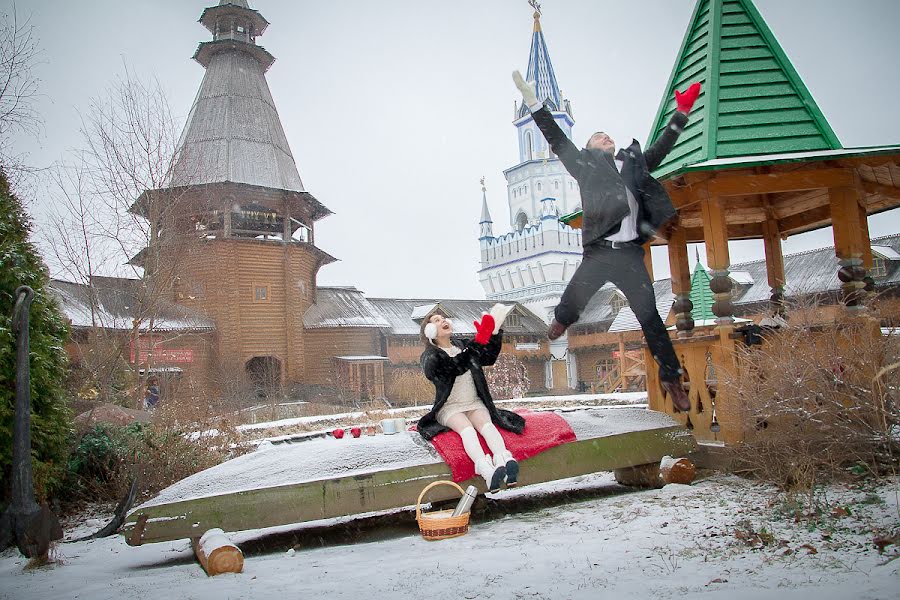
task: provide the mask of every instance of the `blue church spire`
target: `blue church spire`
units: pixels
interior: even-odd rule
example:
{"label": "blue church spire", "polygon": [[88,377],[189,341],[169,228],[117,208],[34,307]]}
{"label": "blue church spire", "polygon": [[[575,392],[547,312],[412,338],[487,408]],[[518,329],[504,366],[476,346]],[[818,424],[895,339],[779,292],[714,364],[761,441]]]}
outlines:
{"label": "blue church spire", "polygon": [[[540,20],[541,15],[540,6],[535,0],[530,0],[529,4],[535,9],[534,15],[534,25],[526,80],[536,82],[536,93],[538,100],[546,103],[551,111],[567,112],[572,117],[569,102],[563,98],[554,71],[545,39],[542,30]],[[517,119],[530,114],[528,107],[523,104],[517,112]]]}

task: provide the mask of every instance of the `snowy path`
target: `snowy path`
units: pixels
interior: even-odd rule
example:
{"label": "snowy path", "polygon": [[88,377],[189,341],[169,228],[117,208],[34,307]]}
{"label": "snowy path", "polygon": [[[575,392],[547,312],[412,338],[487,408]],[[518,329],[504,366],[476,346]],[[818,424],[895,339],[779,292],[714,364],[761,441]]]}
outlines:
{"label": "snowy path", "polygon": [[[898,478],[874,492],[833,489],[827,496],[830,506],[849,506],[851,514],[825,518],[825,525],[813,530],[780,516],[771,489],[730,476],[717,475],[689,486],[671,485],[659,490],[624,493],[607,473],[501,493],[497,498],[533,497],[539,490],[594,489],[594,498],[475,523],[469,534],[452,540],[428,543],[415,534],[381,541],[247,556],[244,573],[208,578],[196,563],[186,541],[127,547],[121,537],[60,545],[61,565],[24,572],[25,561],[13,550],[0,555],[0,598],[19,599],[48,598],[120,599],[124,597],[209,599],[282,597],[451,599],[462,598],[699,598],[876,599],[900,597],[900,560],[886,561],[898,548],[889,545],[884,556],[874,551],[872,531],[898,527]],[[756,550],[734,535],[735,531],[759,533],[768,544]],[[246,541],[261,534],[244,534],[238,540]]]}

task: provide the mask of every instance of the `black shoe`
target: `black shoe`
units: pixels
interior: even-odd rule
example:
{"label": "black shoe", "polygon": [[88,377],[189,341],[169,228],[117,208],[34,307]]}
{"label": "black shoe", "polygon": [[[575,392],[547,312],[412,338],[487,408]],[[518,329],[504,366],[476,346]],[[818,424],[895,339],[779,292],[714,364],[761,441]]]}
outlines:
{"label": "black shoe", "polygon": [[492,494],[500,491],[502,484],[507,477],[506,467],[501,466],[496,468],[494,472],[490,484],[490,488],[489,490]]}
{"label": "black shoe", "polygon": [[505,466],[506,474],[506,483],[507,487],[516,487],[518,483],[519,465],[517,461],[513,460],[508,460]]}
{"label": "black shoe", "polygon": [[548,329],[548,337],[550,341],[555,340],[560,337],[566,332],[567,326],[561,324],[554,318],[551,322]]}
{"label": "black shoe", "polygon": [[691,406],[690,401],[684,388],[680,380],[676,380],[672,381],[662,381],[661,384],[663,388],[668,394],[672,402],[675,412],[688,412]]}

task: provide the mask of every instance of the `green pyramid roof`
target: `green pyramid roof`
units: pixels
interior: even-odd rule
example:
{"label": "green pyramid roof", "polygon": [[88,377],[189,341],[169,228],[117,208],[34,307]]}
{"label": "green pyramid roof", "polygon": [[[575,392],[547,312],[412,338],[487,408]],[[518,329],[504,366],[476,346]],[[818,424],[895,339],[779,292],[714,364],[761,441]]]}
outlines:
{"label": "green pyramid roof", "polygon": [[691,280],[690,299],[693,304],[692,317],[695,321],[712,320],[717,318],[712,311],[712,306],[714,301],[714,297],[710,287],[710,277],[704,266],[700,263],[699,257]]}
{"label": "green pyramid roof", "polygon": [[752,155],[836,149],[841,148],[840,142],[765,22],[750,0],[698,0],[649,137],[653,141],[662,133],[675,109],[674,89],[684,91],[693,81],[701,81],[703,89],[690,115],[690,121],[672,151],[653,174],[658,177],[673,173],[685,166],[713,159]]}

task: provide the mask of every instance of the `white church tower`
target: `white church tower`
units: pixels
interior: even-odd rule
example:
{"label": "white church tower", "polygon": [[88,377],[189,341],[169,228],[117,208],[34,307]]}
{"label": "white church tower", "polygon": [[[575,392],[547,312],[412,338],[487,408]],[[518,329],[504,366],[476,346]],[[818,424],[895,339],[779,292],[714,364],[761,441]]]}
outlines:
{"label": "white church tower", "polygon": [[[513,124],[516,128],[519,154],[519,163],[505,171],[511,232],[495,237],[484,188],[479,238],[481,265],[478,276],[488,299],[519,302],[549,322],[564,290],[582,258],[581,231],[560,223],[559,216],[581,210],[578,185],[550,149],[526,105],[516,103]],[[531,4],[535,8],[533,33],[526,79],[536,83],[537,96],[550,111],[562,130],[571,138],[574,122],[570,101],[564,98],[558,85],[540,23],[540,6],[532,0]],[[574,387],[576,383],[574,356],[568,356],[566,336],[550,344],[553,354],[559,361],[566,359],[566,370],[559,364],[547,364],[547,386],[556,389]]]}

